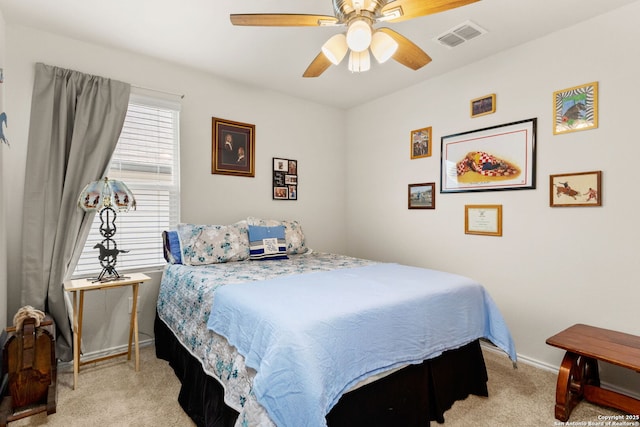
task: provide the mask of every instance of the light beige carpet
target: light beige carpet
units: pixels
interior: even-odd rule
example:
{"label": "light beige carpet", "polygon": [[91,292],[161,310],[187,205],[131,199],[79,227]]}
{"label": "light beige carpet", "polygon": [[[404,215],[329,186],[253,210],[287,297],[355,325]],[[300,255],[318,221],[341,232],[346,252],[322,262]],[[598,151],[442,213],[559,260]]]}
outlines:
{"label": "light beige carpet", "polygon": [[[86,366],[80,372],[77,390],[72,389],[73,381],[72,366],[66,365],[59,369],[57,413],[47,417],[44,413],[10,423],[8,427],[27,426],[49,426],[72,427],[101,426],[146,426],[150,427],[193,426],[193,422],[184,414],[177,401],[179,383],[168,363],[155,358],[154,346],[141,348],[141,371],[136,373],[132,362],[127,362],[125,357]],[[485,350],[485,357],[489,378],[489,398],[472,396],[463,401],[456,402],[451,410],[446,412],[443,427],[487,427],[502,426],[525,427],[562,425],[554,416],[554,406],[556,377],[554,373],[520,363],[518,369],[514,370],[508,358],[500,353]],[[573,412],[569,421],[573,424],[582,422],[586,425],[597,425],[600,416],[621,414],[614,410],[581,402]],[[439,425],[432,421],[432,426]]]}

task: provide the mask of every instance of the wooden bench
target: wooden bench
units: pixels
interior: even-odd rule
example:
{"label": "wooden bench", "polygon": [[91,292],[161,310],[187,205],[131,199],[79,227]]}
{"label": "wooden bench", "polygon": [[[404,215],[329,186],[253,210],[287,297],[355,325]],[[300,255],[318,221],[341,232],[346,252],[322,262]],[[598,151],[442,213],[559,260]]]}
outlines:
{"label": "wooden bench", "polygon": [[598,360],[640,372],[640,337],[611,330],[580,324],[576,324],[547,339],[545,343],[567,351],[560,366],[557,383],[556,393],[555,416],[558,420],[567,421],[573,409],[580,400],[584,399],[590,402],[615,408],[632,415],[640,415],[640,400],[617,392],[601,388],[598,367]]}

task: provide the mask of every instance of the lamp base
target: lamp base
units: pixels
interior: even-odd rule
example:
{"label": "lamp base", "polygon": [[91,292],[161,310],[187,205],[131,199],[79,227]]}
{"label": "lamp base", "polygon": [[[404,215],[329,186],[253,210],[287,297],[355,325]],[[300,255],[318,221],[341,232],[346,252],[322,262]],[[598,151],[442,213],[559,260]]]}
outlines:
{"label": "lamp base", "polygon": [[97,282],[104,283],[115,282],[115,281],[131,279],[130,278],[129,276],[107,276],[100,279],[98,277],[90,281],[93,283],[99,283]]}
{"label": "lamp base", "polygon": [[101,243],[97,243],[93,249],[99,249],[99,254],[98,258],[103,269],[97,278],[92,282],[108,282],[128,278],[119,274],[115,268],[117,262],[117,258],[120,253],[125,253],[130,252],[125,250],[119,250],[116,243],[112,238],[116,232],[116,211],[110,206],[106,206],[100,212],[101,225],[99,230],[104,239]]}
{"label": "lamp base", "polygon": [[123,276],[118,273],[112,265],[104,267],[99,276],[91,281],[94,283],[99,282],[104,283],[113,281],[129,279],[129,276]]}

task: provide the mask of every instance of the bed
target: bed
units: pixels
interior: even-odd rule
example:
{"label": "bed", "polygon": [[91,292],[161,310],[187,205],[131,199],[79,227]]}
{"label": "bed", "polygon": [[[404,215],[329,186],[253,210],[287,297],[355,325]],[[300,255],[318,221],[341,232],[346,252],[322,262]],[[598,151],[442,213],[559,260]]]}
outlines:
{"label": "bed", "polygon": [[311,251],[306,246],[301,226],[296,221],[269,221],[251,218],[227,226],[182,224],[174,231],[163,233],[167,262],[160,285],[155,326],[156,356],[169,361],[182,385],[178,401],[198,426],[341,426],[428,425],[431,420],[444,422],[444,413],[454,402],[471,394],[487,396],[487,377],[479,341],[488,340],[501,349],[515,362],[516,355],[511,336],[494,302],[482,286],[465,277],[437,271]]}

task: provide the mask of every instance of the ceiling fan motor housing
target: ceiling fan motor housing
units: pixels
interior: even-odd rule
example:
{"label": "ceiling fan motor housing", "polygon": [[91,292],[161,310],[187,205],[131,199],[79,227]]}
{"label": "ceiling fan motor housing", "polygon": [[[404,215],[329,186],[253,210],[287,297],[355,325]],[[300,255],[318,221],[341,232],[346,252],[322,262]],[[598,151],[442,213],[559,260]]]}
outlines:
{"label": "ceiling fan motor housing", "polygon": [[[369,18],[373,22],[378,17],[382,7],[388,3],[388,0],[333,0],[333,4],[335,15],[340,21],[340,22],[348,24],[351,20],[360,15]],[[357,13],[359,9],[361,13]]]}

